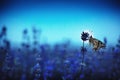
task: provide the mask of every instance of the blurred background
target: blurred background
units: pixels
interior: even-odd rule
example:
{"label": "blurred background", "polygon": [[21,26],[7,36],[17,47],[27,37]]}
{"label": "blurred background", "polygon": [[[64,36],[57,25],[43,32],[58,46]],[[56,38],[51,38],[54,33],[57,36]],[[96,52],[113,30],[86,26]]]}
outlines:
{"label": "blurred background", "polygon": [[[80,80],[78,79],[84,80],[88,79],[93,80],[100,79],[119,80],[120,70],[119,66],[120,66],[120,27],[120,2],[117,0],[69,0],[71,1],[65,0],[66,1],[60,0],[17,0],[19,1],[13,0],[1,0],[0,3],[0,80],[59,80]],[[100,40],[106,44],[106,48],[100,50],[96,52],[91,49],[93,48],[89,46],[88,42],[81,39],[81,33],[84,31],[88,31],[90,35]]]}
{"label": "blurred background", "polygon": [[22,34],[23,29],[28,29],[30,38],[32,34],[30,30],[34,27],[41,30],[42,31],[41,38],[42,36],[41,40],[44,42],[54,43],[63,40],[64,38],[68,38],[70,39],[76,43],[80,43],[80,35],[83,30],[88,30],[92,31],[93,34],[94,32],[94,37],[98,38],[99,39],[103,39],[103,37],[107,37],[109,41],[109,43],[115,43],[119,35],[119,30],[120,22],[119,24],[120,18],[120,9],[119,2],[117,1],[110,0],[109,2],[108,0],[102,1],[87,1],[89,0],[81,1],[83,0],[77,1],[72,1],[74,0],[66,1],[68,0],[62,1],[58,1],[54,0],[52,1],[46,0],[38,1],[40,0],[34,1],[35,0],[26,1],[28,0],[16,1],[3,1],[5,0],[1,1],[0,10],[0,27],[5,26],[8,28],[8,37],[12,42],[16,42],[17,43],[22,41]]}

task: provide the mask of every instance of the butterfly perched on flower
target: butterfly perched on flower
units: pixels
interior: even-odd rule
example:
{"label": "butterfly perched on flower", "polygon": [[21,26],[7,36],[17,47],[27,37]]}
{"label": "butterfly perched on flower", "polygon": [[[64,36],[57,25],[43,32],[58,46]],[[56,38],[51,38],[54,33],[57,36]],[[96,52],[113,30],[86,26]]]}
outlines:
{"label": "butterfly perched on flower", "polygon": [[89,38],[89,42],[91,46],[92,43],[93,47],[93,51],[94,49],[95,51],[100,49],[101,48],[105,48],[106,46],[103,42],[97,39],[92,37],[91,35]]}

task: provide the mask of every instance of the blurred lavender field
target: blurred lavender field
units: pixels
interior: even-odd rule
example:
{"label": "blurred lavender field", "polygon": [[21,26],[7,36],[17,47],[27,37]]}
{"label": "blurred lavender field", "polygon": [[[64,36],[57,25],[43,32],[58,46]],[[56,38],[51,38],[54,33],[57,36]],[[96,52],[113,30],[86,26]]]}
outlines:
{"label": "blurred lavender field", "polygon": [[[33,31],[33,43],[30,43],[29,40],[28,30],[27,29],[23,30],[23,34],[22,32],[20,33],[24,35],[23,36],[23,42],[19,43],[18,45],[14,45],[7,37],[7,30],[6,26],[3,26],[0,30],[0,80],[120,80],[120,38],[118,35],[118,40],[116,39],[117,44],[113,45],[111,45],[107,44],[107,38],[104,38],[104,43],[106,43],[107,47],[104,49],[97,51],[98,52],[92,51],[92,48],[86,43],[84,44],[89,46],[85,46],[85,51],[82,47],[82,45],[79,45],[79,47],[75,46],[70,40],[67,40],[63,42],[54,44],[55,45],[51,45],[48,43],[43,44],[39,41],[38,40],[38,35],[37,35],[39,30],[33,28],[32,33]],[[84,53],[84,63],[83,60],[83,51]]]}

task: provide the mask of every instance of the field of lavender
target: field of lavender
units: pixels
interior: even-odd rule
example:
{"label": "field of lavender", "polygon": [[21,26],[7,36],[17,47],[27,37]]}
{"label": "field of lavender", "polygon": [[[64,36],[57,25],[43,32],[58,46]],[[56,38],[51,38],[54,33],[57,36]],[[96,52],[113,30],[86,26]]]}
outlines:
{"label": "field of lavender", "polygon": [[[117,41],[116,39],[117,44],[113,45],[111,45],[107,44],[107,40],[106,37],[104,41],[108,46],[104,49],[102,49],[98,51],[93,51],[91,47],[87,46],[81,45],[78,47],[73,44],[72,43],[70,40],[67,40],[63,42],[59,43],[57,43],[51,46],[50,44],[46,43],[47,44],[42,44],[37,38],[37,30],[35,29],[33,29],[33,44],[29,43],[29,39],[27,33],[28,33],[27,29],[23,30],[23,42],[19,43],[19,45],[14,45],[13,47],[13,43],[8,39],[7,38],[7,29],[5,26],[1,28],[0,37],[0,80],[120,80],[120,37]],[[83,38],[82,38],[83,40],[85,39]]]}

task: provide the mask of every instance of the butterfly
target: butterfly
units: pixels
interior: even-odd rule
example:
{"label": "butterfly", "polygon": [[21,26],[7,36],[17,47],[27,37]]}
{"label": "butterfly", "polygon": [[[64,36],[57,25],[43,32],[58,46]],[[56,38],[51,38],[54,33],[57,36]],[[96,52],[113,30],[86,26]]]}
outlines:
{"label": "butterfly", "polygon": [[92,37],[91,35],[89,39],[89,44],[91,45],[92,43],[93,47],[93,50],[97,51],[98,50],[101,48],[105,48],[106,46],[103,42],[97,39]]}

